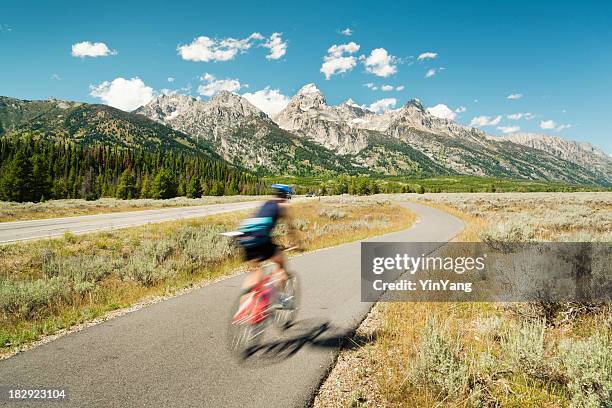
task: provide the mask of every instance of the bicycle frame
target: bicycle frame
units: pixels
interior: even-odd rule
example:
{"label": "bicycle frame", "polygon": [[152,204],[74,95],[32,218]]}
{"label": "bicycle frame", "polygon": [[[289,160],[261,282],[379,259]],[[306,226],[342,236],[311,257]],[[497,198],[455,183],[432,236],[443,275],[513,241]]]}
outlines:
{"label": "bicycle frame", "polygon": [[272,279],[270,271],[269,273],[264,273],[262,280],[256,284],[252,291],[252,295],[251,299],[247,300],[248,304],[244,308],[243,312],[234,317],[234,323],[238,324],[245,323],[254,325],[263,322],[269,317],[271,309],[274,305],[273,300],[276,295],[276,283],[279,279]]}

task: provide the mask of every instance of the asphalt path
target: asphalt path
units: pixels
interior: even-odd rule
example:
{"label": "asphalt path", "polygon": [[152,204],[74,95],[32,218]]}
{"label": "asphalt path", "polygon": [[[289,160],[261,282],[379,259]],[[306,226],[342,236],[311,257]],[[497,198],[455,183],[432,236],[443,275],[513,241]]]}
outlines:
{"label": "asphalt path", "polygon": [[[15,388],[55,387],[68,389],[69,400],[49,406],[73,407],[301,407],[309,405],[321,382],[332,367],[341,345],[365,317],[373,304],[360,302],[360,242],[355,242],[294,257],[289,264],[291,270],[298,274],[301,282],[302,303],[296,324],[284,332],[269,331],[261,349],[246,361],[236,360],[226,348],[226,327],[243,276],[232,277],[191,292],[68,335],[0,362],[0,386]],[[413,203],[405,203],[407,207],[418,214],[418,221],[410,229],[369,240],[383,242],[441,242],[449,240],[464,228],[463,221],[440,210]],[[8,406],[25,406],[29,404],[4,402]],[[46,404],[30,403],[35,408]]]}
{"label": "asphalt path", "polygon": [[198,217],[240,210],[251,209],[261,205],[257,200],[244,202],[221,204],[214,204],[202,206],[195,206],[124,212],[58,218],[0,223],[0,244],[13,242],[48,238],[62,235],[67,232],[78,234],[137,226],[152,223]]}

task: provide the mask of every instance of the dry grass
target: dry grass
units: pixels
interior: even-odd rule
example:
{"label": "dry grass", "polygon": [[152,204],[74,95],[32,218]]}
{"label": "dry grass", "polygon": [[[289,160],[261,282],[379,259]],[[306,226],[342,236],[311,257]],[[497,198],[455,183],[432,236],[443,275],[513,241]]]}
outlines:
{"label": "dry grass", "polygon": [[[0,247],[0,354],[4,354],[40,338],[79,323],[91,320],[113,310],[126,307],[138,301],[156,296],[172,294],[183,288],[235,272],[241,263],[239,253],[228,238],[221,236],[220,232],[234,229],[247,212],[223,214],[199,219],[169,222],[107,232],[77,236],[68,234],[62,239],[22,243]],[[292,205],[296,227],[307,251],[407,228],[414,220],[414,214],[385,199],[343,197],[304,201]],[[282,234],[285,227],[280,225],[278,233]]]}
{"label": "dry grass", "polygon": [[[380,303],[375,306],[366,323],[375,315],[374,340],[357,349],[343,352],[340,358],[342,372],[333,371],[328,381],[333,382],[344,376],[351,378],[350,384],[343,385],[352,392],[327,392],[319,395],[316,406],[350,406],[354,401],[353,395],[359,395],[358,406],[405,407],[566,407],[606,407],[612,405],[612,309],[608,306],[563,305],[550,320],[543,320],[541,310],[530,304],[458,303]],[[612,226],[612,194],[608,193],[545,193],[523,194],[440,194],[403,196],[443,209],[466,220],[467,228],[456,240],[467,242],[486,240],[610,241]]]}
{"label": "dry grass", "polygon": [[176,207],[194,206],[258,200],[266,199],[261,196],[208,196],[192,199],[181,197],[166,200],[146,199],[123,200],[112,198],[103,198],[93,201],[78,199],[52,200],[40,203],[21,203],[0,201],[0,222],[53,218],[130,211]]}

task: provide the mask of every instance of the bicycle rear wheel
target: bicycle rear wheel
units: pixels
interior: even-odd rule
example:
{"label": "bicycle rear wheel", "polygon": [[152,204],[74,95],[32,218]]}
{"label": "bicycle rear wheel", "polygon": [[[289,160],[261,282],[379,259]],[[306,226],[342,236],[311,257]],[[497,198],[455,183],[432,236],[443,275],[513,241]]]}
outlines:
{"label": "bicycle rear wheel", "polygon": [[[235,319],[235,311],[238,310],[239,302],[239,298],[235,303],[229,322],[227,330],[227,346],[230,352],[237,357],[242,359],[246,358],[256,350],[260,340],[265,330],[266,321],[264,320],[254,323],[252,312],[239,319]],[[255,302],[261,301],[258,298]],[[253,310],[253,306],[248,307]]]}

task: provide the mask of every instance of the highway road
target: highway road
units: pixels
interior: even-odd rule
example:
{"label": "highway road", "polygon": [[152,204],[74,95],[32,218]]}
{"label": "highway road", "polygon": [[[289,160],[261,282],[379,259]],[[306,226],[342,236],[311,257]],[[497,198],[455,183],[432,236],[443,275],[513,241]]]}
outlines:
{"label": "highway road", "polygon": [[[250,359],[238,362],[226,349],[226,327],[243,276],[235,276],[179,296],[68,335],[0,362],[0,386],[21,388],[60,387],[68,390],[69,400],[55,405],[63,407],[302,407],[310,404],[320,384],[335,361],[341,342],[350,335],[370,310],[372,304],[360,302],[360,243],[354,242],[298,256],[290,260],[290,268],[300,277],[302,288],[302,305],[295,325],[274,339],[265,340],[263,348]],[[437,209],[413,203],[406,203],[419,217],[418,222],[406,230],[376,238],[371,241],[419,242],[448,241],[465,227],[461,220]],[[41,403],[30,403],[31,407],[40,407]],[[29,406],[21,403],[7,406]]]}
{"label": "highway road", "polygon": [[110,230],[166,221],[206,216],[221,213],[255,208],[262,203],[256,201],[245,202],[170,208],[125,212],[58,218],[0,223],[0,244],[21,241],[47,238],[62,235],[67,232],[79,234],[104,230]]}

